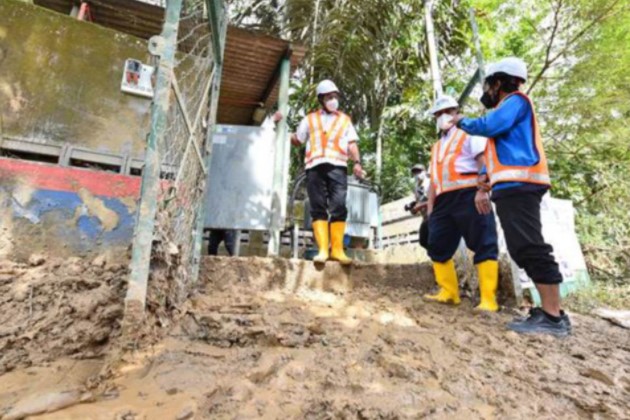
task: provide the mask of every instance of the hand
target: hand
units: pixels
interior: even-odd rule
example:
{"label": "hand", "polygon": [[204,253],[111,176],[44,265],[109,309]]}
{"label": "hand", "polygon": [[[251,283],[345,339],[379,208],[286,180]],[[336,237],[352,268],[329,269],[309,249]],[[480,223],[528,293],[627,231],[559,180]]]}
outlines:
{"label": "hand", "polygon": [[412,208],[411,212],[413,215],[417,215],[419,213],[425,208],[427,207],[426,201],[425,203],[418,203]]}
{"label": "hand", "polygon": [[477,188],[482,191],[486,192],[490,192],[492,188],[487,174],[480,174],[479,176],[478,174],[477,184]]}
{"label": "hand", "polygon": [[451,122],[453,126],[456,126],[459,122],[460,121],[465,118],[465,116],[461,114],[458,114],[454,116],[453,117],[451,121]]}
{"label": "hand", "polygon": [[475,201],[475,206],[479,214],[483,215],[487,215],[491,213],[492,209],[490,201],[490,197],[488,192],[481,190],[477,190],[474,201]]}
{"label": "hand", "polygon": [[281,111],[277,111],[273,114],[272,119],[274,123],[276,123],[280,121],[284,118],[283,113],[282,115]]}
{"label": "hand", "polygon": [[354,165],[353,172],[354,176],[358,178],[359,179],[364,179],[366,175],[366,174],[362,167],[360,163],[355,163]]}

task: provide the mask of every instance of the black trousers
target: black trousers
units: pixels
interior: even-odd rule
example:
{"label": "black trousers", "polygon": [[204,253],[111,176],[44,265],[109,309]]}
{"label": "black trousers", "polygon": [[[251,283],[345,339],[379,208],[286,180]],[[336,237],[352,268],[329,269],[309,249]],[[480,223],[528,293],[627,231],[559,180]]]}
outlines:
{"label": "black trousers", "polygon": [[437,197],[433,211],[428,220],[428,254],[433,261],[443,263],[452,258],[458,248],[461,238],[463,237],[467,247],[474,252],[474,263],[478,264],[488,260],[497,260],[498,254],[498,239],[494,214],[482,215],[477,212],[474,202],[476,188],[469,188],[441,194]]}
{"label": "black trousers", "polygon": [[427,217],[423,217],[419,230],[419,242],[420,246],[424,248],[426,250],[428,250],[429,236],[429,230]]}
{"label": "black trousers", "polygon": [[519,267],[523,269],[534,283],[547,284],[556,284],[561,283],[563,279],[553,255],[553,247],[545,242],[542,233],[542,228],[540,208],[543,192],[522,192],[524,193],[502,197],[495,200],[496,208],[504,234],[509,254]]}
{"label": "black trousers", "polygon": [[224,242],[227,251],[230,256],[234,256],[235,238],[236,235],[234,230],[214,229],[216,230],[211,230],[209,241],[208,251],[209,255],[218,255],[218,249],[221,242]]}
{"label": "black trousers", "polygon": [[324,220],[332,222],[342,221],[346,221],[347,215],[346,199],[347,193],[347,168],[345,167],[324,163],[307,170],[306,186],[310,204],[310,213],[313,221]]}

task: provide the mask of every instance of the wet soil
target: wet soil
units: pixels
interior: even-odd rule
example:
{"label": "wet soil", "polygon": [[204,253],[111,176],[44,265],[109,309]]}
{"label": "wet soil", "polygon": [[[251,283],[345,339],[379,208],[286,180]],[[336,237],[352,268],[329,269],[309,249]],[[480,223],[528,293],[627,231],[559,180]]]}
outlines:
{"label": "wet soil", "polygon": [[505,330],[505,325],[515,314],[509,310],[490,315],[473,313],[471,299],[466,299],[458,308],[427,303],[421,297],[433,284],[427,267],[390,267],[363,266],[347,269],[329,263],[323,271],[309,266],[290,267],[264,259],[239,259],[216,258],[205,260],[196,294],[181,309],[181,316],[162,340],[142,351],[126,354],[112,378],[95,388],[88,384],[100,367],[97,360],[57,358],[53,362],[22,364],[0,377],[0,416],[19,419],[38,407],[41,419],[296,419],[429,419],[630,418],[630,333],[599,319],[571,314],[575,333],[564,340],[543,336],[526,337]]}

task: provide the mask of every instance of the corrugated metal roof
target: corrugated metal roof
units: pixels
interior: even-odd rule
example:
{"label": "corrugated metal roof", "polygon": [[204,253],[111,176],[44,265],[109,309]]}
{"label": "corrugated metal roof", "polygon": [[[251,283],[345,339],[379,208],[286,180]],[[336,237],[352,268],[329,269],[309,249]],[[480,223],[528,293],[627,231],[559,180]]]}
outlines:
{"label": "corrugated metal roof", "polygon": [[[282,58],[291,50],[291,66],[293,71],[299,65],[306,52],[306,48],[281,39],[235,27],[229,27],[226,41],[222,81],[217,119],[219,123],[246,125],[251,124],[254,111],[262,102],[267,109],[275,104],[278,94],[277,72]],[[95,23],[127,34],[146,39],[161,32],[164,13],[164,8],[133,0],[88,0]],[[81,3],[77,0],[34,0],[34,4],[65,14],[70,14],[73,6]],[[184,28],[179,33],[187,33]]]}
{"label": "corrugated metal roof", "polygon": [[[306,52],[304,47],[276,38],[238,28],[230,27],[228,31],[219,104],[218,119],[219,123],[236,124],[251,124],[253,112],[259,103],[264,103],[265,107],[270,108],[277,100],[278,92],[277,73],[280,62],[290,48],[291,52],[291,66],[294,70],[301,62]],[[274,88],[268,88],[272,83]]]}

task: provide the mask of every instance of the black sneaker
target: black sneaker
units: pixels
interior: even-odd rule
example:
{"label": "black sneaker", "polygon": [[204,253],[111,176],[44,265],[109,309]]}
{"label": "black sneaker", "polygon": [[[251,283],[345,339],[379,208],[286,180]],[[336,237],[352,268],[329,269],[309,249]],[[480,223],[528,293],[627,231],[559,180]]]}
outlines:
{"label": "black sneaker", "polygon": [[572,325],[570,319],[568,315],[565,311],[561,310],[560,313],[562,321],[564,321],[568,328],[569,332],[570,333],[572,329]]}
{"label": "black sneaker", "polygon": [[549,334],[560,337],[569,335],[571,332],[571,323],[567,314],[563,310],[561,313],[560,322],[555,322],[549,319],[541,308],[532,308],[529,313],[529,316],[525,319],[518,319],[508,324],[506,328],[521,334],[537,334],[535,333]]}
{"label": "black sneaker", "polygon": [[[514,317],[512,321],[513,323],[526,321],[527,319],[535,313],[543,313],[544,316],[544,314],[542,308],[538,307],[534,307],[536,308],[530,308],[528,314],[525,316],[518,316]],[[563,310],[561,310],[560,313],[560,317],[565,321],[569,328],[570,331],[572,326],[572,325],[569,317],[567,313]]]}

